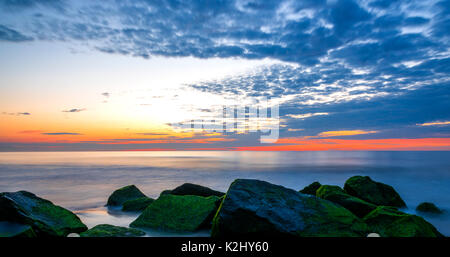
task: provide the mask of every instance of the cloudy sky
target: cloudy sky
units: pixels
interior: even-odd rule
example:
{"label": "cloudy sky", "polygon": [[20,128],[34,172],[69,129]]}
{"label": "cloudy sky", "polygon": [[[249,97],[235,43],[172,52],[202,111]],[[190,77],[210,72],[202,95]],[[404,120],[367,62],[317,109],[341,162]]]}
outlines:
{"label": "cloudy sky", "polygon": [[[0,151],[115,150],[382,150],[450,150],[450,0],[368,0],[364,1],[344,0],[263,1],[241,0],[227,1],[123,0],[85,1],[43,0],[1,0],[0,8]],[[270,144],[260,142],[261,133],[237,130],[224,133],[201,130],[180,130],[178,124],[191,120],[216,119],[223,113],[223,105],[249,106],[263,99],[269,99],[269,107],[279,103],[279,141]]]}

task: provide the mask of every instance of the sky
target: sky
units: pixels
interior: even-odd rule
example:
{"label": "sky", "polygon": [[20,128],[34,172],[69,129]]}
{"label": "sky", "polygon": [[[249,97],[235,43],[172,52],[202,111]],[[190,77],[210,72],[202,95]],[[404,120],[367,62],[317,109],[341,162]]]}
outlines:
{"label": "sky", "polygon": [[[80,0],[2,0],[0,4],[0,151],[191,150],[286,151],[346,150],[450,150],[450,1],[446,0],[367,0],[363,1],[349,0],[260,1],[250,0],[209,1],[203,0],[106,0],[102,1]],[[181,123],[220,120],[224,112],[223,106],[233,106],[248,112],[251,107],[279,107],[278,140],[269,143],[261,140],[266,131],[253,132],[245,129],[245,120],[239,120],[232,131],[209,131],[200,126],[193,129],[182,129]],[[258,118],[250,122],[265,126],[274,126],[275,119]]]}

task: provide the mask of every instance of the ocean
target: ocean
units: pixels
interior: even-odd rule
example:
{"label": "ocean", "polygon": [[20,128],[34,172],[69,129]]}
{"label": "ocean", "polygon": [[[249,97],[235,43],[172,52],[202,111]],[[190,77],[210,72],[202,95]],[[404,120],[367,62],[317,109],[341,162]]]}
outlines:
{"label": "ocean", "polygon": [[[397,151],[391,152],[371,151],[279,152],[188,151],[132,151],[128,152],[0,152],[0,192],[26,190],[75,212],[89,228],[99,224],[109,224],[127,226],[136,218],[138,214],[129,214],[104,207],[108,197],[114,190],[126,185],[134,184],[150,197],[157,198],[162,190],[173,188],[187,182],[199,184],[225,192],[232,181],[238,178],[249,178],[263,180],[297,190],[317,180],[323,184],[343,186],[346,179],[355,175],[367,175],[378,181],[391,185],[397,190],[409,207],[403,211],[416,214],[415,208],[420,202],[427,201],[432,202],[445,211],[444,215],[434,216],[422,216],[434,225],[446,236],[450,236],[450,152],[418,151],[409,152]],[[162,233],[155,231],[146,231],[148,236],[180,236],[180,234]],[[208,236],[208,230],[195,233],[181,234],[181,236]]]}

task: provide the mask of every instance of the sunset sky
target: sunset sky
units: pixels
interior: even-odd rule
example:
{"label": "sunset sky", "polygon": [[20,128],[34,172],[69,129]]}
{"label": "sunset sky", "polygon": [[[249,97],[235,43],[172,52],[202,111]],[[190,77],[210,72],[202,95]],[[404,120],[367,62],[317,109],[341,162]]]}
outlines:
{"label": "sunset sky", "polygon": [[[1,0],[0,5],[0,151],[163,150],[239,150],[272,151],[333,150],[450,150],[450,1],[338,0],[270,1],[236,0],[232,1],[116,0],[97,1],[31,0]],[[223,112],[223,106],[248,106],[267,97],[271,106],[279,103],[279,140],[274,143],[260,143],[261,133],[237,130],[223,134],[201,130],[181,131],[176,124],[192,120],[218,118]]]}

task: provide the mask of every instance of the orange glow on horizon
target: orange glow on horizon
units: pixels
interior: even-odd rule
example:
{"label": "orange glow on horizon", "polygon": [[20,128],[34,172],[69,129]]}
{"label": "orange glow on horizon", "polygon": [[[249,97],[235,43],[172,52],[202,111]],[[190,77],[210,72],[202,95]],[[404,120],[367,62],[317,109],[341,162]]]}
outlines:
{"label": "orange glow on horizon", "polygon": [[235,150],[240,151],[316,151],[339,150],[349,151],[356,150],[424,150],[450,150],[450,138],[429,138],[407,139],[371,139],[359,140],[337,139],[303,139],[287,138],[278,140],[276,145],[245,147],[236,147]]}

